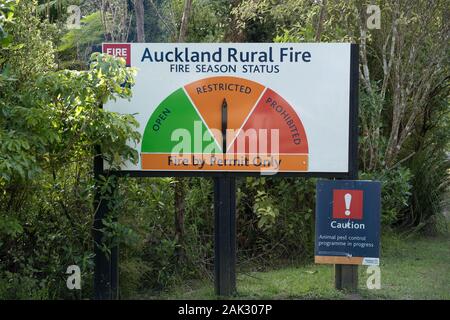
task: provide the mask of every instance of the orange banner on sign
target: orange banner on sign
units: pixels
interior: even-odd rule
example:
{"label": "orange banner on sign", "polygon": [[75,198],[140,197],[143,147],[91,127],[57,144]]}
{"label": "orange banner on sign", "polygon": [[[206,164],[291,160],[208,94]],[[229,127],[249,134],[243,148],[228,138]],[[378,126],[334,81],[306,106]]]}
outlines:
{"label": "orange banner on sign", "polygon": [[362,257],[357,257],[337,256],[315,256],[315,263],[322,264],[341,264],[358,265],[362,265],[363,259]]}
{"label": "orange banner on sign", "polygon": [[204,171],[234,171],[273,172],[308,171],[308,154],[290,154],[272,155],[250,154],[183,154],[184,155],[165,153],[141,153],[141,164],[143,170],[162,171],[191,171],[195,170]]}

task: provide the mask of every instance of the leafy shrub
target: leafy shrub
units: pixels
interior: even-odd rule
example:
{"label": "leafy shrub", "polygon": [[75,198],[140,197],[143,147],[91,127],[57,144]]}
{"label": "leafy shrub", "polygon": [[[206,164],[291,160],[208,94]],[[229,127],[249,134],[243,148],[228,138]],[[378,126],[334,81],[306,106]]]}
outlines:
{"label": "leafy shrub", "polygon": [[448,199],[450,180],[450,175],[449,170],[450,166],[450,162],[445,154],[437,153],[430,155],[426,150],[416,155],[410,163],[411,170],[415,173],[412,179],[411,206],[403,210],[402,221],[403,226],[406,226],[415,230],[422,230],[429,234],[435,234],[445,232],[447,228],[446,220],[443,216],[443,212],[446,206],[450,203]]}
{"label": "leafy shrub", "polygon": [[386,226],[390,226],[398,221],[400,213],[403,210],[409,205],[409,198],[411,194],[411,182],[412,176],[409,169],[399,166],[397,168],[389,169],[384,169],[380,171],[371,173],[360,173],[360,178],[363,180],[376,180],[381,182],[382,186],[381,206],[382,211],[381,220],[382,224]]}
{"label": "leafy shrub", "polygon": [[[2,71],[8,70],[8,81],[0,82],[0,245],[0,274],[2,293],[9,298],[28,298],[76,298],[92,296],[92,244],[91,231],[93,219],[92,196],[94,184],[92,169],[93,146],[99,144],[111,165],[115,166],[124,159],[134,160],[137,153],[124,143],[130,139],[136,141],[140,137],[135,130],[136,121],[130,116],[124,116],[102,110],[98,105],[116,97],[129,97],[135,71],[126,67],[123,60],[100,54],[93,55],[90,69],[86,71],[56,70],[53,45],[44,32],[49,24],[40,21],[34,13],[36,1],[22,1],[17,4],[16,22],[7,26],[6,31],[13,37],[8,49],[0,49],[0,67]],[[82,269],[83,291],[74,293],[66,289],[66,267],[75,264]]]}
{"label": "leafy shrub", "polygon": [[42,300],[54,298],[47,285],[44,281],[39,281],[34,277],[24,276],[23,274],[19,274],[7,272],[4,272],[0,278],[0,298],[3,299],[35,300]]}

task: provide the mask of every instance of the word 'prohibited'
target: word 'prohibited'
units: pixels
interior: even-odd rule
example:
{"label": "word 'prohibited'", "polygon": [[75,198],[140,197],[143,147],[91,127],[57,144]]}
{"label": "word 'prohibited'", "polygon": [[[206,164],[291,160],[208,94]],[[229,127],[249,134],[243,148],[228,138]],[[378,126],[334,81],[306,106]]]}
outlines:
{"label": "word 'prohibited'", "polygon": [[131,101],[119,100],[109,102],[103,107],[110,111],[133,114],[140,124],[142,140],[136,148],[140,155],[138,164],[126,163],[121,170],[130,173],[151,173],[210,172],[232,172],[273,174],[282,173],[334,173],[344,175],[349,172],[352,145],[350,129],[355,127],[351,99],[351,52],[355,48],[350,44],[292,44],[257,43],[227,44],[181,44],[117,43],[103,45],[103,52],[124,58],[127,65],[139,69]]}
{"label": "word 'prohibited'", "polygon": [[379,265],[380,212],[381,183],[372,181],[318,180],[316,192],[316,228],[315,263]]}

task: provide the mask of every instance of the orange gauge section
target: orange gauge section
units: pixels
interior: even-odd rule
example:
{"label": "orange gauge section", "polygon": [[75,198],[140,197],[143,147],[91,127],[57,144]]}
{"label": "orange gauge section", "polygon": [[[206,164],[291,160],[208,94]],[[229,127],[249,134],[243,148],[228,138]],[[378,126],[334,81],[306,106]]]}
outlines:
{"label": "orange gauge section", "polygon": [[189,84],[184,87],[199,112],[205,123],[211,130],[219,145],[222,146],[222,136],[220,133],[222,124],[221,111],[221,106],[224,99],[226,99],[228,106],[228,120],[227,127],[229,134],[229,139],[227,136],[227,149],[237,133],[262,94],[264,87],[260,84],[243,78],[227,76],[221,76],[202,79]]}

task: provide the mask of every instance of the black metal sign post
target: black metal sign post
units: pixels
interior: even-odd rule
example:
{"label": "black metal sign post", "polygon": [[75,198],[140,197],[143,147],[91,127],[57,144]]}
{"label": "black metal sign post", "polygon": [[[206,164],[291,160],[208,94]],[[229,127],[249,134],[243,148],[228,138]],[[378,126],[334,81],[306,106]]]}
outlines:
{"label": "black metal sign post", "polygon": [[[214,262],[215,266],[215,291],[217,295],[224,296],[230,296],[236,292],[236,272],[235,270],[236,262],[236,187],[235,178],[229,175],[225,174],[223,176],[214,178],[214,197],[215,219],[215,258]],[[226,99],[224,99],[221,108],[222,130],[222,146],[223,156],[226,157],[227,143],[226,135],[228,120],[228,107]]]}
{"label": "black metal sign post", "polygon": [[104,228],[103,220],[107,217],[109,210],[109,201],[110,193],[104,194],[101,190],[100,175],[104,175],[103,160],[100,153],[100,149],[96,147],[96,155],[94,159],[94,174],[95,184],[94,207],[95,213],[93,227],[94,251],[94,298],[98,300],[105,300],[118,299],[118,248],[117,246],[110,248],[110,254],[108,254],[101,249],[104,241],[102,229]]}
{"label": "black metal sign post", "polygon": [[352,265],[336,264],[335,267],[335,288],[338,290],[342,290],[350,292],[356,292],[358,287],[358,265]]}
{"label": "black metal sign post", "polygon": [[[351,44],[350,69],[350,116],[349,123],[354,125],[350,125],[349,140],[349,173],[348,178],[352,180],[358,180],[358,174],[358,115],[359,99],[358,95],[359,85],[359,46],[355,44]],[[337,264],[335,267],[335,288],[339,290],[343,290],[351,292],[356,292],[358,288],[358,265],[347,265]]]}
{"label": "black metal sign post", "polygon": [[233,295],[236,291],[236,272],[235,270],[236,264],[236,190],[235,178],[225,175],[224,177],[217,177],[214,181],[214,196],[215,218],[215,259],[214,263],[215,267],[215,291],[217,295],[224,296],[228,296]]}

